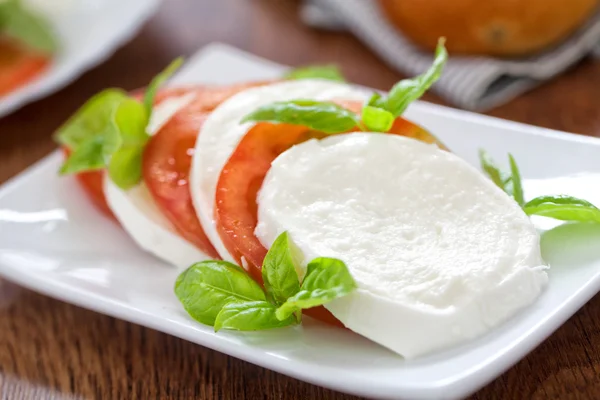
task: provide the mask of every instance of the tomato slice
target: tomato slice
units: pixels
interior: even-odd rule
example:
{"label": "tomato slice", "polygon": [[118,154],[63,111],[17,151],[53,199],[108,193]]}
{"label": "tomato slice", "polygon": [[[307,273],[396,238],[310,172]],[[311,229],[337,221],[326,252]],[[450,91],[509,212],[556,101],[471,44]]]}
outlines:
{"label": "tomato slice", "polygon": [[[273,160],[284,151],[294,145],[311,138],[322,138],[324,134],[312,131],[305,127],[282,124],[259,123],[247,132],[222,170],[217,186],[216,197],[215,218],[219,234],[230,254],[242,265],[246,265],[247,270],[255,280],[262,282],[261,266],[267,251],[254,234],[257,223],[257,194]],[[415,138],[430,143],[435,143],[445,148],[437,139],[421,127],[399,117],[394,123],[389,133]],[[325,308],[307,309],[307,314],[326,322],[340,324]],[[362,105],[354,102],[338,102],[350,110],[358,111]],[[243,257],[247,263],[241,263]]]}
{"label": "tomato slice", "polygon": [[[104,171],[102,170],[83,172],[76,175],[78,181],[94,205],[106,215],[110,217],[116,221],[116,218],[109,207],[105,197],[103,187]],[[68,157],[70,151],[65,147],[62,148],[65,157]]]}
{"label": "tomato slice", "polygon": [[46,55],[27,49],[16,41],[5,38],[0,38],[0,96],[5,95],[32,80],[47,68],[50,62],[50,58]]}
{"label": "tomato slice", "polygon": [[218,254],[207,237],[196,215],[192,202],[189,186],[189,174],[195,141],[200,128],[209,113],[180,113],[175,115],[148,143],[144,151],[142,168],[144,181],[162,213],[173,225],[181,236],[192,243],[210,257],[219,258]]}
{"label": "tomato slice", "polygon": [[195,245],[209,256],[218,259],[219,255],[207,237],[197,217],[192,201],[189,186],[189,174],[197,135],[210,112],[226,99],[247,88],[263,84],[262,81],[222,87],[208,87],[198,86],[187,88],[166,89],[157,95],[156,100],[159,103],[170,97],[180,96],[189,93],[194,93],[195,97],[188,105],[174,115],[149,141],[144,151],[143,158],[143,178],[160,210],[173,225],[181,236]]}

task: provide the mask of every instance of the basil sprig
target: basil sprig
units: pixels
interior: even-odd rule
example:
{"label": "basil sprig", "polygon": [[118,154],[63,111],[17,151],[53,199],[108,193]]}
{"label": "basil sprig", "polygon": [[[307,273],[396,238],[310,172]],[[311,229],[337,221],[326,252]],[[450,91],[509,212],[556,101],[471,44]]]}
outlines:
{"label": "basil sprig", "polygon": [[298,262],[299,254],[286,231],[275,240],[268,252],[261,269],[266,292],[240,267],[225,261],[205,261],[192,265],[178,277],[175,286],[175,294],[191,317],[204,324],[214,327],[215,331],[222,329],[246,331],[270,329],[296,324],[301,321],[301,310],[318,306],[349,294],[356,288],[356,284],[343,261],[331,258],[316,258],[308,264],[306,275],[301,285],[298,274],[299,266]]}
{"label": "basil sprig", "polygon": [[343,82],[345,81],[345,78],[337,67],[333,65],[314,65],[310,66],[306,66],[297,68],[289,71],[284,75],[284,79],[294,80],[303,79],[312,79],[316,78],[329,80]]}
{"label": "basil sprig", "polygon": [[152,104],[159,86],[163,84],[181,63],[181,59],[177,59],[152,81],[147,89],[143,103],[119,89],[106,89],[91,98],[59,129],[55,137],[58,142],[69,149],[70,154],[60,169],[60,174],[71,174],[107,168],[109,176],[116,185],[123,189],[131,188],[141,180],[141,163],[143,150],[149,138],[146,128],[150,120]]}
{"label": "basil sprig", "polygon": [[408,105],[419,98],[439,79],[448,57],[444,44],[445,40],[443,38],[439,40],[432,66],[424,73],[412,79],[406,79],[399,82],[392,88],[387,96],[375,93],[363,108],[359,118],[351,111],[337,105],[331,102],[303,100],[294,100],[274,103],[265,105],[243,118],[241,122],[253,121],[258,122],[285,123],[305,126],[311,129],[330,134],[343,133],[353,129],[359,129],[364,131],[387,132],[392,126],[395,118],[400,116],[406,109]]}
{"label": "basil sprig", "polygon": [[24,6],[20,0],[6,0],[0,2],[0,36],[5,35],[20,41],[30,48],[45,53],[53,53],[58,49],[58,44],[54,30],[46,20],[40,15]]}
{"label": "basil sprig", "polygon": [[600,209],[595,206],[588,201],[565,195],[557,196],[540,196],[526,203],[523,208],[526,214],[531,215],[539,215],[565,221],[592,222],[600,223]]}
{"label": "basil sprig", "polygon": [[480,149],[480,162],[483,170],[495,184],[515,200],[522,208],[527,215],[537,215],[556,219],[564,221],[600,223],[600,209],[589,202],[575,197],[564,195],[547,195],[537,197],[527,202],[525,202],[521,176],[518,166],[513,156],[509,154],[510,172],[505,171],[500,168],[486,151]]}

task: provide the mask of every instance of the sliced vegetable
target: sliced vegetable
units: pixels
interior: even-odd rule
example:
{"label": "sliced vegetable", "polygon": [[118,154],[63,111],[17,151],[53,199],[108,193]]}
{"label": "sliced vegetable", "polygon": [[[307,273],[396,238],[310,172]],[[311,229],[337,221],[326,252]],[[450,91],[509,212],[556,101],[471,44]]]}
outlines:
{"label": "sliced vegetable", "polygon": [[47,69],[50,63],[50,58],[49,56],[27,48],[23,45],[13,40],[5,38],[0,38],[0,97],[5,95],[11,92],[34,79]]}
{"label": "sliced vegetable", "polygon": [[189,175],[196,139],[204,122],[209,114],[218,104],[237,93],[256,84],[243,84],[239,85],[213,87],[201,86],[190,88],[184,91],[173,89],[160,90],[155,101],[161,101],[170,97],[177,97],[191,93],[195,96],[191,103],[176,113],[150,140],[146,145],[143,153],[142,172],[144,181],[160,210],[174,226],[180,235],[211,257],[218,258],[218,254],[207,237],[199,221],[192,202],[189,184]]}
{"label": "sliced vegetable", "polygon": [[[97,207],[106,215],[116,220],[112,212],[107,203],[104,193],[103,187],[104,171],[90,171],[83,173],[77,174],[77,179],[90,199],[94,204]],[[66,157],[68,157],[69,152],[67,148],[63,147],[63,151]]]}

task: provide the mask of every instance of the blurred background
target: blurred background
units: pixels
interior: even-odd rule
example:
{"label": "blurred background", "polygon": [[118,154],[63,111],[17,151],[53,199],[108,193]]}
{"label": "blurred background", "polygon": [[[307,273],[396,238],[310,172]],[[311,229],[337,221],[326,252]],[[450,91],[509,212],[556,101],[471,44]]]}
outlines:
{"label": "blurred background", "polygon": [[[385,90],[402,78],[422,72],[431,61],[432,49],[439,36],[446,36],[451,59],[442,78],[424,100],[538,126],[600,137],[600,31],[599,0],[147,0],[22,0],[22,4],[36,15],[34,19],[15,10],[16,0],[0,0],[0,105],[24,94],[16,106],[0,118],[0,184],[55,149],[50,135],[89,97],[110,85],[130,90],[145,86],[153,76],[179,55],[190,56],[207,44],[221,42],[289,66],[336,63],[349,81]],[[205,380],[199,398],[256,398],[267,391],[277,398],[346,398],[203,349],[177,339],[17,289],[0,281],[0,332],[13,332],[0,337],[0,355],[8,346],[17,354],[0,361],[0,370],[47,388],[46,395],[65,390],[111,398],[112,382],[89,380],[95,374],[126,380],[142,392],[149,372],[135,361],[146,358],[167,386],[150,386],[156,398],[184,389],[191,379]],[[587,350],[579,348],[545,364],[556,373],[555,395],[576,394],[592,382],[598,383],[598,362],[587,360]],[[534,398],[535,379],[525,380],[537,370],[525,360],[479,394],[477,398],[493,398],[510,386],[514,393],[529,393]],[[54,344],[74,341],[80,346],[78,355],[102,367],[103,356],[112,358],[121,369],[91,371],[84,377],[77,371],[65,371],[52,359],[63,351]],[[541,359],[570,343],[590,341],[574,324],[567,324],[532,355]],[[28,341],[13,334],[30,330],[33,318],[44,335]],[[578,318],[592,320],[599,301],[587,306]],[[42,93],[42,81],[51,76],[61,82]],[[127,347],[130,339],[149,341],[147,346],[132,350]],[[579,366],[580,374],[560,374],[563,368]],[[202,369],[186,359],[199,359],[209,372],[202,376]],[[249,377],[243,383],[228,381],[228,375]],[[18,36],[34,47],[25,49],[13,39]],[[66,321],[73,329],[58,328],[55,321]],[[61,371],[76,382],[60,381]],[[110,336],[125,338],[121,341],[107,342]],[[19,378],[4,384],[19,386]],[[55,354],[45,352],[55,347]],[[85,53],[88,63],[81,62]]]}

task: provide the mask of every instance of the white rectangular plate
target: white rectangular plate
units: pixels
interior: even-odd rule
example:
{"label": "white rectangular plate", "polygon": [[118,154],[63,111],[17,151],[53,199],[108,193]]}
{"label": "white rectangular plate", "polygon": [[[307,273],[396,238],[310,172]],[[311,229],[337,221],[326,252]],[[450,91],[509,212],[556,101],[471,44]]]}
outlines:
{"label": "white rectangular plate", "polygon": [[[305,381],[353,394],[379,398],[435,399],[466,396],[496,377],[535,347],[600,290],[600,225],[566,225],[544,233],[542,241],[546,260],[552,264],[549,287],[535,304],[491,333],[468,344],[413,361],[407,361],[353,333],[308,321],[301,327],[254,333],[215,332],[189,319],[171,290],[178,272],[139,250],[120,228],[97,212],[72,178],[60,178],[55,174],[62,157],[56,152],[5,185],[0,191],[0,274],[24,286],[77,305],[165,332]],[[475,165],[478,147],[486,148],[500,160],[511,151],[520,162],[529,196],[561,190],[600,204],[598,189],[600,140],[556,132],[495,119],[424,103],[416,103],[408,110],[407,117],[429,128],[457,153]],[[278,77],[283,67],[223,45],[211,45],[193,58],[175,80],[180,83],[226,83]]]}
{"label": "white rectangular plate", "polygon": [[60,48],[49,69],[38,78],[9,94],[0,98],[0,117],[9,113],[30,102],[47,95],[71,82],[86,70],[95,66],[107,58],[121,45],[130,39],[144,21],[151,16],[159,4],[160,0],[26,0],[23,2],[37,10],[48,19],[56,31]]}

